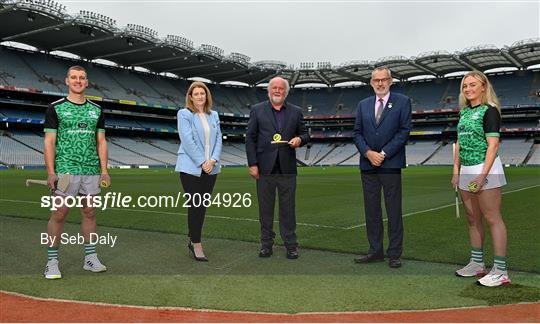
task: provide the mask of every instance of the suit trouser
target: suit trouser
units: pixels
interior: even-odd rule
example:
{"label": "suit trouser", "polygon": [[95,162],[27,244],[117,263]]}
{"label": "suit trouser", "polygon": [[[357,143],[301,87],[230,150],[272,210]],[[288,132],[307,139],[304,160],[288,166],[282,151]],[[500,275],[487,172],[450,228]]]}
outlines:
{"label": "suit trouser", "polygon": [[383,256],[383,240],[384,232],[381,203],[381,188],[384,193],[384,197],[386,212],[388,220],[388,229],[389,245],[386,253],[388,257],[396,258],[401,256],[403,248],[402,196],[402,188],[401,173],[399,169],[399,173],[378,173],[362,172],[361,176],[363,188],[365,214],[367,235],[369,243],[369,254],[374,254],[378,256]]}
{"label": "suit trouser", "polygon": [[[206,209],[202,203],[205,193],[211,194],[213,190],[217,177],[217,175],[209,175],[203,172],[200,177],[182,172],[180,174],[180,179],[185,193],[188,193],[191,197],[190,205],[188,208],[188,235],[193,243],[201,243],[201,235],[205,217]],[[195,205],[193,198],[195,194],[199,194],[201,199],[195,199],[195,203],[200,203],[200,205]]]}
{"label": "suit trouser", "polygon": [[271,248],[274,242],[275,234],[273,230],[275,199],[277,190],[279,201],[279,218],[280,234],[286,247],[294,247],[298,246],[296,234],[295,196],[296,186],[296,175],[292,174],[273,174],[269,175],[261,175],[257,181],[257,192],[259,208],[259,219],[261,227],[261,246],[264,248]]}

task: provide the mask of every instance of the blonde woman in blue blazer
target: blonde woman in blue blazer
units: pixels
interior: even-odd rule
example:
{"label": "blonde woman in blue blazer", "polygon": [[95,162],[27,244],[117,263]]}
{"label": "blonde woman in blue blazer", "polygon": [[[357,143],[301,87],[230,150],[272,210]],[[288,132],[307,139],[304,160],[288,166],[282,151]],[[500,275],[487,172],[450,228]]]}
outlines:
{"label": "blonde woman in blue blazer", "polygon": [[208,261],[201,244],[201,236],[206,210],[202,204],[203,196],[212,193],[220,168],[219,164],[222,146],[222,137],[219,118],[217,112],[211,110],[212,102],[212,96],[207,86],[201,82],[193,82],[189,88],[186,97],[186,108],[179,110],[177,116],[178,131],[181,143],[178,152],[178,156],[175,170],[180,173],[180,178],[184,192],[191,196],[200,195],[201,199],[191,200],[188,209],[188,228],[190,241],[187,247],[196,261]]}

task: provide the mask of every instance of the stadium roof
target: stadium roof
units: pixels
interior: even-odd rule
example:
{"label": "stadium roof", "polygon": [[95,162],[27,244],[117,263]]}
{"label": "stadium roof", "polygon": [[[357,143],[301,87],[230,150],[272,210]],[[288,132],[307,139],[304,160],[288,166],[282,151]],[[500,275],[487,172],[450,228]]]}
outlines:
{"label": "stadium roof", "polygon": [[82,11],[75,15],[68,14],[63,6],[51,0],[0,0],[0,39],[4,42],[11,41],[30,45],[47,52],[62,51],[75,54],[85,59],[105,59],[126,67],[142,67],[157,73],[170,72],[182,78],[201,77],[219,83],[227,81],[235,81],[254,85],[266,82],[275,76],[281,76],[289,80],[292,86],[309,83],[319,83],[331,86],[340,83],[353,81],[368,82],[373,68],[379,66],[388,66],[396,79],[405,80],[411,77],[427,75],[437,77],[442,77],[450,73],[470,70],[474,69],[484,71],[496,68],[514,68],[523,69],[540,63],[540,38],[529,39],[516,42],[512,45],[499,48],[492,45],[479,46],[452,53],[437,51],[422,53],[415,57],[408,58],[403,56],[387,57],[374,61],[353,61],[334,66],[328,62],[310,63],[302,63],[299,69],[288,67],[286,63],[277,61],[263,61],[251,63],[248,56],[238,53],[232,53],[225,55],[223,50],[215,46],[204,44],[198,47],[193,47],[193,42],[183,37],[172,35],[160,38],[157,32],[148,27],[132,24],[119,28],[114,20],[104,15],[87,11]]}

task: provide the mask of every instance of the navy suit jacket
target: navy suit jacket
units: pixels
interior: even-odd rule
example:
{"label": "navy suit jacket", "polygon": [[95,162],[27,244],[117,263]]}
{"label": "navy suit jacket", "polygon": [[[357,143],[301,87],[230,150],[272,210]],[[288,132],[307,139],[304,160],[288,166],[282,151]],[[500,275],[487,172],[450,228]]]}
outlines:
{"label": "navy suit jacket", "polygon": [[[411,119],[412,111],[410,98],[404,95],[391,92],[389,99],[381,116],[378,126],[375,119],[375,95],[360,101],[357,108],[355,124],[353,132],[353,140],[360,153],[360,169],[364,171],[376,170],[380,168],[390,168],[397,169],[406,167],[405,147],[411,130]],[[374,167],[365,156],[366,152],[370,149],[377,152],[383,151],[386,155],[384,160],[380,167]]]}
{"label": "navy suit jacket", "polygon": [[[253,105],[251,108],[246,137],[246,152],[249,166],[258,165],[260,174],[265,175],[269,175],[273,169],[277,158],[279,157],[280,166],[282,174],[297,174],[296,163],[296,151],[287,144],[271,144],[274,134],[279,132],[270,101],[266,101]],[[305,145],[309,140],[309,136],[304,122],[301,108],[295,105],[285,102],[285,113],[283,129],[280,133],[283,141],[288,141],[297,136],[301,138],[301,146]]]}

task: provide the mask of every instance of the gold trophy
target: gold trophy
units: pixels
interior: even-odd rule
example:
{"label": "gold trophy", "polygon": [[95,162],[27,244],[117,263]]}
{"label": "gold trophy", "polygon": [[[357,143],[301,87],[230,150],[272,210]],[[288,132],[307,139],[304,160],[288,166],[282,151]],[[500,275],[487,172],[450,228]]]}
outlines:
{"label": "gold trophy", "polygon": [[286,144],[289,142],[282,140],[281,134],[277,133],[275,134],[274,134],[272,139],[271,144]]}

